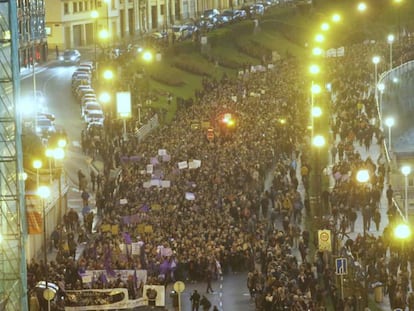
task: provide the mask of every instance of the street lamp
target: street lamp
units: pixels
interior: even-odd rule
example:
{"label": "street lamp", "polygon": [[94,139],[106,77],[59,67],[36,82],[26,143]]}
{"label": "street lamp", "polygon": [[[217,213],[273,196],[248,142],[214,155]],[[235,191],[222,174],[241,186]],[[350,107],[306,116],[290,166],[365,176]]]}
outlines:
{"label": "street lamp", "polygon": [[321,93],[321,88],[318,84],[314,84],[312,80],[311,93],[311,136],[313,139],[314,131],[314,115],[313,117],[314,101],[315,95]]}
{"label": "street lamp", "polygon": [[322,23],[320,28],[321,28],[322,31],[328,31],[330,29],[330,25],[328,23],[324,22],[325,23]]}
{"label": "street lamp", "polygon": [[312,50],[312,54],[315,56],[319,56],[323,54],[323,50],[319,47],[314,47]]}
{"label": "street lamp", "polygon": [[397,14],[398,22],[398,42],[400,46],[401,44],[401,14],[400,9],[401,11],[401,5],[403,1],[404,0],[394,0],[394,2],[397,6],[397,10],[398,10]]}
{"label": "street lamp", "polygon": [[57,148],[53,150],[53,157],[55,161],[56,167],[58,171],[58,186],[59,212],[58,210],[59,215],[59,219],[62,212],[62,171],[63,167],[61,164],[57,165],[56,162],[61,163],[65,156],[65,153],[63,148]]}
{"label": "street lamp", "polygon": [[318,43],[322,43],[325,39],[325,38],[323,34],[316,34],[314,39],[316,39],[314,40]]}
{"label": "street lamp", "polygon": [[411,167],[407,165],[401,167],[401,171],[405,178],[405,195],[404,199],[405,213],[405,220],[408,221],[408,176],[411,172]]}
{"label": "street lamp", "polygon": [[390,152],[392,148],[392,140],[391,142],[392,137],[391,132],[391,128],[394,126],[395,122],[394,118],[392,117],[388,117],[385,119],[385,123],[388,128],[388,148]]}
{"label": "street lamp", "polygon": [[[370,175],[368,170],[366,169],[362,169],[358,171],[357,170],[356,178],[357,182],[361,184],[366,184],[370,179]],[[364,258],[364,299],[365,307],[368,307],[368,290],[367,269],[367,258]],[[362,213],[363,217],[363,234],[364,242],[366,242],[366,213],[364,212]],[[365,209],[365,206],[361,207]]]}
{"label": "street lamp", "polygon": [[372,61],[374,65],[375,83],[374,88],[375,86],[375,97],[377,100],[378,96],[377,88],[378,78],[378,67],[377,69],[378,64],[380,61],[380,57],[378,56],[374,56],[372,59]]}
{"label": "street lamp", "polygon": [[[382,124],[382,96],[385,89],[385,85],[383,83],[379,83],[377,87],[380,93],[379,102],[379,109],[381,122]],[[382,129],[382,125],[381,123],[381,127]]]}
{"label": "street lamp", "polygon": [[394,236],[396,239],[401,241],[401,248],[400,265],[402,269],[404,264],[405,268],[407,265],[406,261],[405,246],[405,241],[406,241],[410,238],[411,234],[411,230],[408,224],[406,223],[402,223],[397,225],[394,229]]}
{"label": "street lamp", "polygon": [[359,4],[358,2],[357,9],[358,11],[362,13],[366,11],[367,7],[366,3],[364,2],[360,2]]}
{"label": "street lamp", "polygon": [[54,153],[53,149],[51,149],[47,148],[45,152],[46,157],[48,158],[49,166],[49,181],[51,185],[52,183],[52,170],[51,159],[53,158],[54,154]]}
{"label": "street lamp", "polygon": [[42,166],[42,161],[40,160],[34,160],[33,162],[33,166],[36,170],[36,189],[40,188],[39,187],[39,170]]}
{"label": "street lamp", "polygon": [[390,47],[389,56],[390,54],[390,70],[392,70],[393,66],[393,62],[392,47],[394,40],[395,39],[393,34],[389,34],[387,38],[388,43]]}
{"label": "street lamp", "polygon": [[320,149],[322,149],[325,145],[325,138],[321,135],[317,135],[313,137],[312,145],[313,144],[316,148],[317,152],[316,153],[316,175],[317,179],[316,184],[316,192],[317,204],[318,212],[320,220],[322,220],[323,210],[322,212],[321,205],[320,197],[321,195],[321,183],[322,183],[320,161]]}
{"label": "street lamp", "polygon": [[106,80],[112,80],[114,76],[113,71],[109,69],[106,69],[103,73],[103,78]]}
{"label": "street lamp", "polygon": [[335,23],[337,23],[341,21],[341,16],[339,14],[335,13],[332,15],[332,16],[331,20]]}
{"label": "street lamp", "polygon": [[41,198],[42,202],[43,214],[43,228],[44,248],[44,262],[46,269],[45,268],[46,275],[45,273],[46,283],[46,289],[47,287],[48,278],[47,257],[47,241],[46,218],[45,205],[45,201],[50,195],[50,191],[49,187],[45,186],[40,186],[37,190],[37,195]]}
{"label": "street lamp", "polygon": [[67,143],[66,139],[59,139],[58,142],[58,147],[61,148],[65,148],[67,144]]}
{"label": "street lamp", "polygon": [[95,70],[97,67],[97,22],[99,15],[99,13],[95,10],[94,9],[91,13],[91,17],[94,21],[95,19],[94,26],[94,33],[93,37],[94,43],[94,64]]}

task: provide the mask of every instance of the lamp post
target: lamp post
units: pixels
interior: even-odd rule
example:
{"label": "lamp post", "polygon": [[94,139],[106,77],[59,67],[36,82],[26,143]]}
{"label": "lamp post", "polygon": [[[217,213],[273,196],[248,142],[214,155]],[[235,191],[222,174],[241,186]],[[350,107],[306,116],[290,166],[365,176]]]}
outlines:
{"label": "lamp post", "polygon": [[[92,20],[93,18],[95,20],[94,25],[94,33],[93,37],[94,43],[94,64],[95,70],[97,67],[97,19],[98,21],[99,14],[96,10],[96,7],[95,8],[91,13]],[[95,1],[95,5],[96,6],[96,3]]]}
{"label": "lamp post", "polygon": [[379,96],[379,103],[378,101],[379,107],[379,111],[381,123],[381,129],[382,127],[382,109],[383,111],[382,103],[382,99],[383,93],[385,89],[385,85],[383,83],[379,83],[377,87],[380,93]]}
{"label": "lamp post", "polygon": [[378,67],[377,69],[378,64],[380,61],[380,57],[378,56],[374,56],[372,59],[372,61],[374,65],[375,84],[374,86],[375,88],[375,97],[377,100],[378,96],[377,86],[378,80]]}
{"label": "lamp post", "polygon": [[111,0],[104,0],[104,1],[106,4],[106,10],[107,8],[106,17],[106,22],[107,26],[106,26],[109,33],[110,28],[109,23],[109,4]]}
{"label": "lamp post", "polygon": [[[56,166],[58,170],[58,186],[59,206],[59,219],[61,218],[62,208],[62,170],[63,168],[61,164],[58,168],[56,164]],[[59,162],[60,164],[63,159],[64,159],[65,155],[63,148],[59,147],[60,148],[56,148],[53,152],[53,156],[54,160]]]}
{"label": "lamp post", "polygon": [[357,10],[362,13],[366,11],[367,7],[366,3],[364,2],[359,2],[357,5]]}
{"label": "lamp post", "polygon": [[393,117],[388,117],[385,119],[385,123],[388,128],[388,148],[390,152],[392,149],[392,143],[391,138],[392,140],[391,130],[395,123],[395,121]]}
{"label": "lamp post", "polygon": [[33,166],[36,170],[36,189],[40,188],[39,187],[39,170],[42,166],[42,161],[38,160],[34,160],[33,162]]}
{"label": "lamp post", "polygon": [[47,239],[46,220],[46,216],[45,201],[50,195],[50,191],[49,187],[45,186],[40,186],[37,190],[37,195],[41,198],[42,202],[43,216],[43,236],[44,242],[43,240],[44,246],[43,244],[44,250],[43,254],[44,256],[45,272],[45,276],[46,288],[48,288],[48,281],[47,252]]}
{"label": "lamp post", "polygon": [[[369,171],[366,169],[362,169],[357,172],[356,177],[357,182],[361,184],[366,184],[370,179]],[[366,258],[364,258],[364,301],[365,307],[368,307],[368,282],[366,274],[367,274],[367,265]],[[366,242],[366,218],[364,210],[362,214],[363,216],[363,232],[364,242]]]}
{"label": "lamp post", "polygon": [[405,252],[405,241],[406,241],[410,238],[411,234],[411,230],[408,224],[406,223],[402,223],[397,225],[394,229],[394,236],[397,240],[401,241],[401,245],[400,262],[401,268],[402,268],[404,264],[406,268],[407,266],[407,260]]}
{"label": "lamp post", "polygon": [[49,165],[49,183],[52,184],[52,169],[51,160],[53,157],[54,156],[53,149],[48,149],[50,148],[46,149],[45,154],[48,159]]}
{"label": "lamp post", "polygon": [[405,194],[404,198],[405,216],[405,220],[408,221],[408,176],[411,172],[411,167],[407,165],[401,167],[401,171],[404,176],[405,182]]}
{"label": "lamp post", "polygon": [[390,57],[390,70],[392,70],[393,66],[393,55],[392,51],[393,52],[392,48],[394,40],[395,39],[393,34],[389,34],[387,38],[388,43],[390,47],[389,53]]}
{"label": "lamp post", "polygon": [[318,84],[314,84],[312,80],[311,93],[311,136],[313,140],[314,132],[314,117],[318,115],[314,115],[315,111],[314,112],[315,102],[315,95],[321,93],[321,88]]}
{"label": "lamp post", "polygon": [[320,152],[321,148],[323,148],[325,144],[325,138],[321,135],[316,135],[313,139],[312,143],[316,148],[316,179],[317,177],[316,184],[316,193],[317,203],[318,213],[320,220],[322,220],[323,212],[320,205],[321,205],[321,186],[322,180],[321,176],[320,157]]}
{"label": "lamp post", "polygon": [[398,42],[401,47],[401,14],[400,10],[403,0],[394,0],[395,5],[396,3],[397,9],[397,16],[398,22],[397,20],[398,26]]}

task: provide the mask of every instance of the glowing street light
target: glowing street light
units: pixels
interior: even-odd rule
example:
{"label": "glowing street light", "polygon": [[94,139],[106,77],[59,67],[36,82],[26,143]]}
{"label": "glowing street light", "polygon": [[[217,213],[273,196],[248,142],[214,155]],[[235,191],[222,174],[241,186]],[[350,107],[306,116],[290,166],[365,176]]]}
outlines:
{"label": "glowing street light", "polygon": [[312,54],[315,56],[319,56],[323,54],[323,50],[319,47],[314,47],[312,50]]}
{"label": "glowing street light", "polygon": [[394,235],[397,239],[401,240],[405,240],[409,238],[411,235],[411,231],[410,226],[404,223],[396,226],[394,230]]}
{"label": "glowing street light", "polygon": [[316,106],[315,105],[312,109],[312,115],[313,117],[317,117],[317,118],[321,116],[322,114],[322,109],[320,107]]}
{"label": "glowing street light", "polygon": [[113,71],[109,69],[105,69],[107,70],[104,70],[103,74],[103,78],[106,80],[112,80],[114,76]]}
{"label": "glowing street light", "polygon": [[324,22],[325,23],[322,23],[320,28],[321,28],[322,31],[328,31],[330,29],[330,25],[328,23]]}
{"label": "glowing street light", "polygon": [[332,15],[332,18],[331,18],[334,23],[337,23],[341,21],[341,16],[338,14],[336,13]]}
{"label": "glowing street light", "polygon": [[33,166],[36,170],[36,187],[39,188],[39,170],[42,166],[42,161],[40,160],[34,160],[33,162]]}
{"label": "glowing street light", "polygon": [[372,61],[374,65],[375,84],[374,86],[375,88],[375,97],[377,100],[378,96],[377,88],[378,78],[378,67],[377,69],[378,64],[380,61],[380,57],[378,56],[374,56],[372,59]]}
{"label": "glowing street light", "polygon": [[391,130],[395,123],[395,121],[393,117],[387,117],[385,120],[385,124],[388,128],[388,148],[391,152],[392,145],[391,141],[392,137],[391,134]]}
{"label": "glowing street light", "polygon": [[67,143],[66,139],[59,139],[58,142],[58,146],[59,148],[63,148],[66,147]]}
{"label": "glowing street light", "polygon": [[143,60],[147,62],[151,62],[153,59],[153,54],[149,51],[145,51],[144,53],[143,51],[142,58]]}
{"label": "glowing street light", "polygon": [[109,93],[108,92],[105,92],[101,93],[99,97],[99,101],[105,104],[109,103],[111,99],[111,97]]}
{"label": "glowing street light", "polygon": [[406,220],[408,220],[408,176],[411,172],[411,167],[407,165],[401,167],[401,171],[405,178],[405,198],[404,196],[405,216]]}
{"label": "glowing street light", "polygon": [[[385,85],[383,83],[379,83],[377,87],[379,92],[380,92],[379,101],[379,107],[381,119],[382,121],[382,101],[383,93],[385,89]],[[381,125],[382,127],[382,124]]]}
{"label": "glowing street light", "polygon": [[318,74],[319,72],[320,74],[320,67],[318,65],[314,64],[312,64],[309,68],[309,72],[314,75]]}
{"label": "glowing street light", "polygon": [[362,13],[363,12],[365,12],[367,8],[367,6],[365,2],[360,2],[359,4],[358,2],[357,9],[358,11]]}
{"label": "glowing street light", "polygon": [[394,40],[395,39],[393,34],[389,34],[387,38],[387,42],[389,43],[390,47],[390,53],[389,51],[390,57],[390,70],[392,70],[393,66],[393,58],[392,47]]}
{"label": "glowing street light", "polygon": [[325,39],[324,35],[322,34],[319,34],[315,35],[315,41],[319,43],[322,43]]}

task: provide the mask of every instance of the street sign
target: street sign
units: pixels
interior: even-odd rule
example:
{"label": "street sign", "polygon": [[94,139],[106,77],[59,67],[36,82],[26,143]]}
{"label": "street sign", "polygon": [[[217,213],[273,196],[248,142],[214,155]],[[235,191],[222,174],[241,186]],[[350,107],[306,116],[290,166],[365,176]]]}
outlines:
{"label": "street sign", "polygon": [[336,261],[336,274],[339,275],[346,275],[347,273],[347,259],[345,258],[337,258]]}
{"label": "street sign", "polygon": [[173,287],[176,292],[180,294],[184,291],[185,287],[185,285],[182,281],[178,281],[174,283]]}

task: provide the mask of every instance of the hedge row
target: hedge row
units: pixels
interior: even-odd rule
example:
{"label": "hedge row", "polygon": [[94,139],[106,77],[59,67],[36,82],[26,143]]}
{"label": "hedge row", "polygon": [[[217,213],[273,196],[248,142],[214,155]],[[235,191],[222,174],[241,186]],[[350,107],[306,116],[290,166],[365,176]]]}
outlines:
{"label": "hedge row", "polygon": [[178,59],[173,62],[173,66],[183,71],[185,71],[192,74],[202,76],[211,76],[211,73],[209,69],[205,68],[204,67],[202,63],[196,62],[190,57],[185,57],[185,56],[179,59]]}

